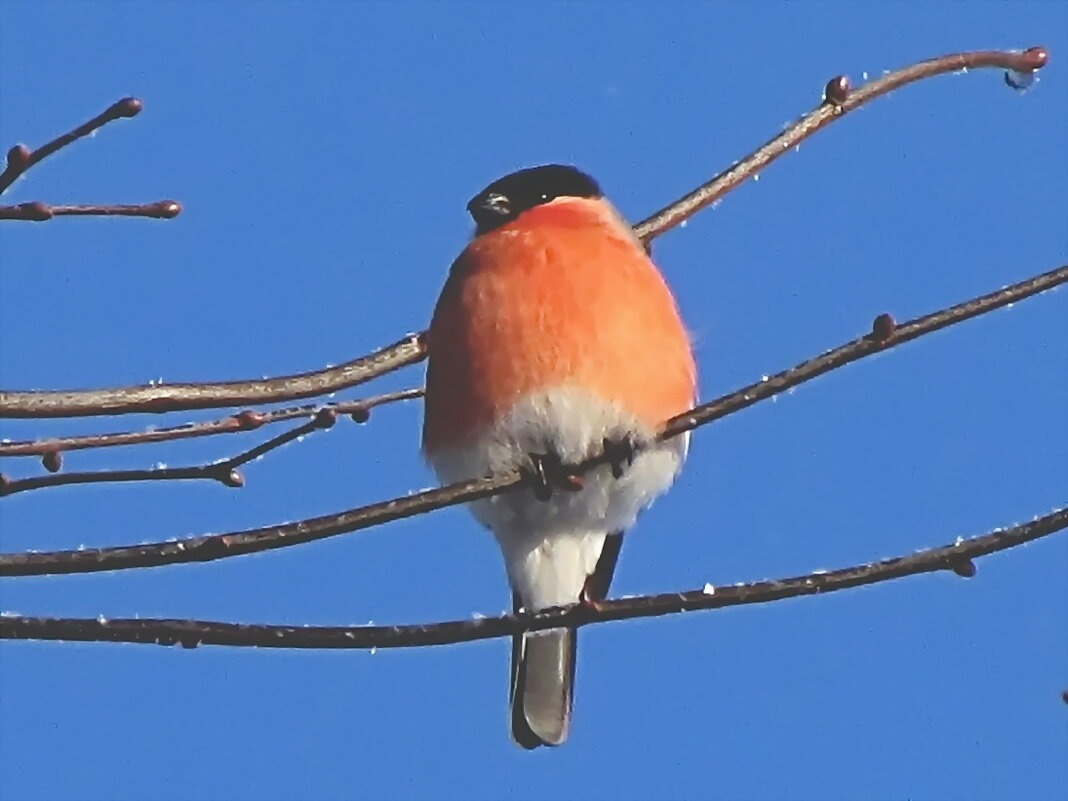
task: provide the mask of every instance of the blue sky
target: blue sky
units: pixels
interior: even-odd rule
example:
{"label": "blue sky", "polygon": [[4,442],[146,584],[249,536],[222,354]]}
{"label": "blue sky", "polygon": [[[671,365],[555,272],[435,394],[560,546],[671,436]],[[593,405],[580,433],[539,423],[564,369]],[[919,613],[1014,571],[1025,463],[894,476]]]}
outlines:
{"label": "blue sky", "polygon": [[[695,337],[703,397],[711,398],[865,332],[878,312],[908,319],[1064,263],[1068,153],[1068,6],[1062,3],[874,4],[22,3],[9,0],[0,34],[0,144],[39,144],[128,94],[143,98],[146,110],[51,158],[5,194],[5,202],[137,202],[175,197],[186,209],[175,221],[70,219],[3,225],[0,243],[0,383],[6,388],[66,388],[277,375],[342,362],[424,326],[448,266],[471,232],[465,201],[496,176],[547,161],[574,163],[596,176],[622,211],[636,221],[716,172],[816,103],[829,76],[880,72],[958,48],[1049,46],[1053,60],[1032,92],[1011,92],[996,71],[935,79],[881,100],[825,131],[714,208],[657,241],[655,252]],[[1068,791],[1066,539],[1062,534],[979,562],[974,580],[931,574],[818,598],[589,628],[583,634],[572,739],[563,749],[526,754],[509,743],[505,722],[508,645],[503,641],[372,654],[44,643],[0,643],[0,796],[23,799],[602,799],[1063,799]],[[1062,289],[870,359],[701,430],[678,486],[645,516],[624,550],[614,592],[632,595],[791,575],[894,556],[1028,519],[1066,502],[1067,296]],[[361,533],[240,559],[114,574],[2,581],[0,607],[30,615],[171,617],[322,625],[444,620],[503,611],[509,600],[496,547],[459,508]],[[205,483],[55,489],[2,501],[3,551],[106,545],[244,528],[333,512],[434,484],[418,455],[419,404],[383,408],[366,427],[345,423],[248,466],[243,490]],[[262,440],[259,434],[68,456],[69,469],[206,461]],[[5,422],[6,438],[153,425],[145,416],[84,422]],[[418,384],[420,366],[343,396]],[[1,469],[17,476],[38,472],[35,460],[7,461]]]}

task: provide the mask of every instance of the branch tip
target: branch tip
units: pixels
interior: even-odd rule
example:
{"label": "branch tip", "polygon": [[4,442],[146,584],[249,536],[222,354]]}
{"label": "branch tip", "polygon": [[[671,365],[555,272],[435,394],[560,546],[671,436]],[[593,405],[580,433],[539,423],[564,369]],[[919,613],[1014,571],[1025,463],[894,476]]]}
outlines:
{"label": "branch tip", "polygon": [[143,104],[140,99],[133,97],[126,97],[112,104],[103,115],[111,119],[128,118],[135,116],[141,112],[143,108]]}
{"label": "branch tip", "polygon": [[176,201],[167,199],[169,200],[162,200],[154,204],[150,204],[146,209],[151,209],[155,212],[150,215],[163,219],[171,219],[179,215],[183,210],[181,204]]}
{"label": "branch tip", "polygon": [[1021,55],[1025,61],[1024,67],[1033,70],[1043,69],[1049,62],[1049,53],[1048,49],[1042,46],[1034,46],[1024,51]]}
{"label": "branch tip", "polygon": [[246,484],[243,475],[236,469],[230,469],[225,473],[215,477],[227,487],[236,488],[241,488]]}

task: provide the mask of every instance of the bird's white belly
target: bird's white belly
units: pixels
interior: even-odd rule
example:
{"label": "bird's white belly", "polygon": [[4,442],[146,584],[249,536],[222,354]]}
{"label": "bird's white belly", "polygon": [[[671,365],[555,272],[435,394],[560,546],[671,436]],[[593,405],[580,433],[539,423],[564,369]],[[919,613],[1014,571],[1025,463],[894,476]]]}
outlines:
{"label": "bird's white belly", "polygon": [[[470,504],[474,516],[494,533],[502,549],[512,585],[529,609],[576,602],[587,576],[593,571],[607,533],[624,531],[633,524],[639,512],[670,486],[685,457],[688,434],[641,449],[618,480],[606,464],[584,473],[582,491],[555,489],[548,501],[538,500],[531,489],[524,488]],[[619,407],[579,389],[566,386],[528,396],[518,402],[511,411],[466,447],[446,449],[427,456],[441,482],[447,483],[506,472],[529,465],[530,454],[557,453],[564,464],[576,464],[603,450],[604,439],[619,441],[629,436],[636,441],[650,442],[656,433]]]}

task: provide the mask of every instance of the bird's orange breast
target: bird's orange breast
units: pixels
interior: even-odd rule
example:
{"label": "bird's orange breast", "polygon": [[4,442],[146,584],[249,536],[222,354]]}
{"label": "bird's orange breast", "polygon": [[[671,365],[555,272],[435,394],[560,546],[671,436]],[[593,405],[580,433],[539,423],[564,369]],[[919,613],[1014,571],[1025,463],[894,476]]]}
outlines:
{"label": "bird's orange breast", "polygon": [[658,270],[609,207],[601,201],[569,199],[526,210],[515,222],[474,239],[454,264],[438,302],[428,334],[429,359],[423,446],[428,450],[463,444],[507,413],[517,401],[535,392],[561,386],[577,386],[607,401],[617,403],[653,429],[668,418],[689,408],[695,395],[695,370],[687,335],[670,292]]}

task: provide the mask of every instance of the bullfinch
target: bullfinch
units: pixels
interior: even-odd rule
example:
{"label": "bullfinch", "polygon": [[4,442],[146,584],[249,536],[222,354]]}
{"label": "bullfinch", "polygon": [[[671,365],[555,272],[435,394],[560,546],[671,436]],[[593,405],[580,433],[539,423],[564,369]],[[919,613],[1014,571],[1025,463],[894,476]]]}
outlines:
{"label": "bullfinch", "polygon": [[[532,476],[529,486],[470,504],[473,515],[493,533],[502,551],[515,610],[532,610],[603,599],[608,592],[625,530],[632,526],[639,512],[672,483],[686,456],[687,436],[657,442],[656,433],[665,420],[692,407],[696,390],[696,373],[690,341],[669,288],[630,227],[603,196],[595,180],[572,166],[546,165],[514,172],[490,184],[467,204],[476,225],[475,236],[452,265],[429,326],[423,452],[440,480],[446,483],[517,470]],[[513,740],[525,749],[562,744],[569,734],[578,630],[562,628],[519,634],[513,639],[510,692],[510,723]],[[568,468],[607,451],[609,462],[568,480]]]}

